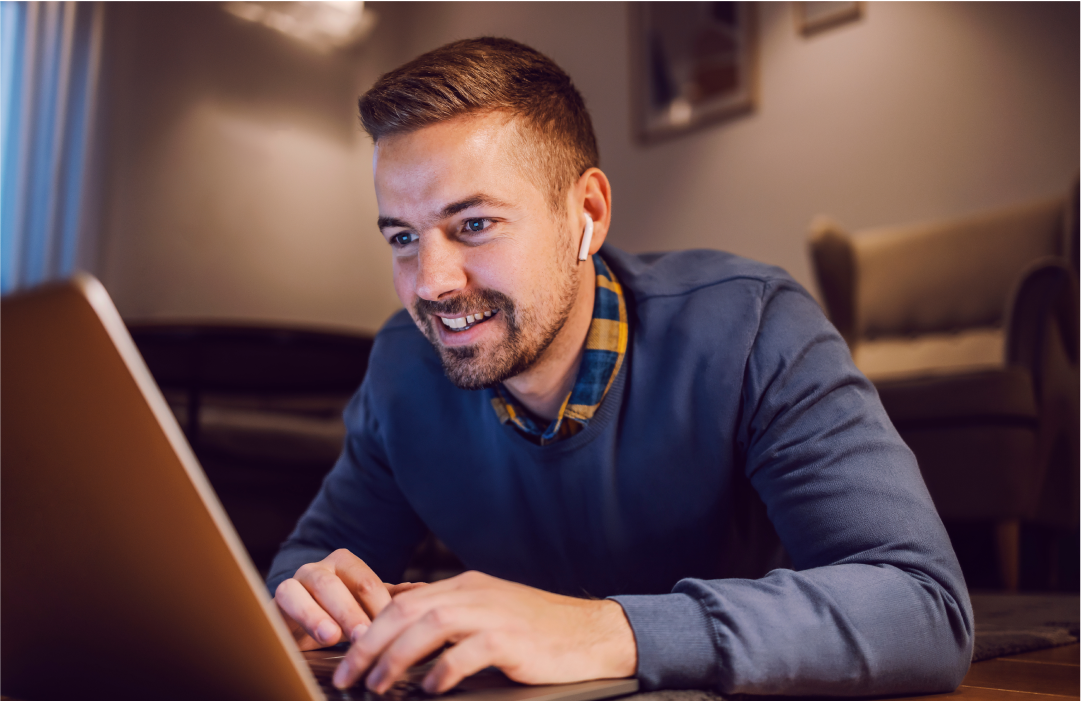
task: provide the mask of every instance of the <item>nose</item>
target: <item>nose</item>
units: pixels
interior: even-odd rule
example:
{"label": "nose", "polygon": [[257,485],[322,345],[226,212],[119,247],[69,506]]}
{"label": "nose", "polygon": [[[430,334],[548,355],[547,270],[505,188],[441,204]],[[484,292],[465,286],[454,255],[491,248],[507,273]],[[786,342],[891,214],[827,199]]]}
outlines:
{"label": "nose", "polygon": [[464,289],[467,284],[464,255],[461,247],[448,240],[441,231],[433,231],[420,237],[418,255],[418,263],[415,293],[424,300],[435,301]]}

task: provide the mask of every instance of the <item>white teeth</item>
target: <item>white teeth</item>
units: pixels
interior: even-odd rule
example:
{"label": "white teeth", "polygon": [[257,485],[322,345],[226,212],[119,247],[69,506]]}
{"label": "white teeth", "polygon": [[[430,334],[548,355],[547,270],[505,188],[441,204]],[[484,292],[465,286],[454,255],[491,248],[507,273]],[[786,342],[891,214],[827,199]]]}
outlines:
{"label": "white teeth", "polygon": [[472,315],[467,315],[463,317],[453,318],[440,317],[440,319],[445,326],[454,329],[460,329],[477,322],[481,321],[482,319],[489,318],[493,315],[494,311],[486,311]]}

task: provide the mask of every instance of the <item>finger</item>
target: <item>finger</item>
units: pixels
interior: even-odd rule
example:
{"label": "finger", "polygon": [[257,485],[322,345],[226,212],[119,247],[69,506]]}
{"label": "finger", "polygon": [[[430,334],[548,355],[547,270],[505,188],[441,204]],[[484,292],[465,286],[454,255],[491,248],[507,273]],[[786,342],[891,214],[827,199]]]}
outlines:
{"label": "finger", "polygon": [[409,583],[390,584],[386,584],[386,588],[391,597],[397,596],[399,594],[419,588],[428,586],[428,583],[424,582],[407,582]]}
{"label": "finger", "polygon": [[358,625],[368,626],[372,621],[362,608],[347,585],[335,572],[323,566],[313,566],[309,568],[303,566],[294,576],[311,594],[319,605],[331,616],[344,632],[343,639],[348,637]]}
{"label": "finger", "polygon": [[375,655],[380,654],[408,628],[412,626],[434,609],[447,609],[486,606],[491,604],[490,598],[485,598],[485,594],[458,588],[439,588],[442,582],[410,590],[397,595],[385,609],[382,614],[374,619],[371,628],[355,640],[358,653]]}
{"label": "finger", "polygon": [[476,589],[476,582],[469,580],[463,581],[460,575],[432,583],[414,582],[385,585],[392,598],[411,591],[410,597],[419,599],[441,597],[450,593]]}
{"label": "finger", "polygon": [[277,602],[275,602],[279,613],[298,647],[301,651],[314,650],[323,646],[306,633],[304,628],[285,612]]}
{"label": "finger", "polygon": [[463,679],[491,666],[501,667],[506,665],[502,656],[507,652],[498,634],[490,631],[483,631],[467,637],[445,651],[422,681],[422,687],[428,694],[438,694],[445,693],[459,684]]}
{"label": "finger", "polygon": [[491,617],[483,608],[475,606],[443,606],[430,609],[412,625],[408,627],[388,645],[368,675],[366,686],[375,693],[383,694],[413,666],[448,643],[456,642],[485,624]]}
{"label": "finger", "polygon": [[351,646],[334,674],[334,684],[339,688],[348,688],[371,667],[383,652],[400,634],[443,600],[439,598],[434,599],[418,596],[424,592],[430,591],[434,587],[425,587],[397,596],[374,620],[370,629],[353,637]]}
{"label": "finger", "polygon": [[391,595],[382,581],[367,564],[347,550],[334,551],[328,559],[334,566],[336,575],[345,583],[355,600],[359,602],[371,622],[391,601]]}
{"label": "finger", "polygon": [[307,589],[296,579],[291,578],[283,581],[275,591],[275,601],[283,613],[302,627],[305,633],[322,646],[332,644],[341,638],[341,629],[333,619],[314,599]]}

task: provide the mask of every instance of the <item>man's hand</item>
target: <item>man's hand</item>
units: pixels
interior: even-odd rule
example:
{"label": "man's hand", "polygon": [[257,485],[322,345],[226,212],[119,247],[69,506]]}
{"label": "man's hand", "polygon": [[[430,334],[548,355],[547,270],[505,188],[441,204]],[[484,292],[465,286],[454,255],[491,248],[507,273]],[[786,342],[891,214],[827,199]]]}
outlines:
{"label": "man's hand", "polygon": [[[451,579],[395,593],[391,602],[380,599],[379,609],[372,625],[352,628],[352,646],[334,674],[334,684],[340,688],[350,687],[367,671],[367,688],[383,694],[413,665],[450,643],[422,683],[428,693],[440,693],[455,687],[463,678],[493,665],[515,681],[529,684],[558,683],[631,676],[636,672],[637,654],[633,633],[620,605],[611,600],[586,600],[556,595],[475,572],[468,572]],[[347,620],[360,621],[359,615]]]}
{"label": "man's hand", "polygon": [[419,583],[407,583],[395,585],[383,583],[365,563],[347,550],[339,549],[320,562],[303,565],[293,577],[282,582],[275,592],[275,600],[301,651],[333,645],[353,634],[359,625],[364,631],[371,622],[390,602],[393,595],[426,585]]}

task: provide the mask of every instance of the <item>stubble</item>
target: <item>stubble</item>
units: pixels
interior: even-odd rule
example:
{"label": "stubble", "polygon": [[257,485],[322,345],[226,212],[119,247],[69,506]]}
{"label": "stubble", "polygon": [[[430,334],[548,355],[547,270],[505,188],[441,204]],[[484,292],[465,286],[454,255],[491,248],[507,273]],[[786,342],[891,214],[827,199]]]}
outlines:
{"label": "stubble", "polygon": [[[571,314],[579,289],[579,282],[575,267],[575,259],[568,260],[564,256],[553,264],[555,284],[533,308],[524,308],[503,292],[485,289],[440,301],[433,301],[417,298],[414,303],[414,316],[422,332],[439,354],[446,375],[454,385],[462,389],[472,390],[488,388],[527,371],[539,360],[555,339]],[[505,330],[504,336],[491,347],[485,348],[482,344],[448,347],[441,343],[436,326],[436,312],[448,316],[459,316],[479,310],[497,310]],[[567,246],[560,246],[560,250],[567,250]]]}

